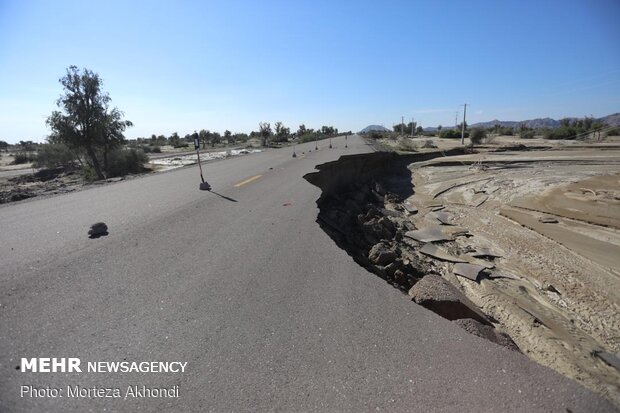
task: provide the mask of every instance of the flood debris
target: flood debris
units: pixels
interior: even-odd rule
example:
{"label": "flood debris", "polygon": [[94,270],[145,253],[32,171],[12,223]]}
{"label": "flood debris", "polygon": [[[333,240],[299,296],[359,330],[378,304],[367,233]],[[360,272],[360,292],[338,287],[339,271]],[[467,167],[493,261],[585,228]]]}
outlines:
{"label": "flood debris", "polygon": [[473,281],[477,281],[480,274],[485,268],[484,266],[475,264],[463,263],[456,263],[453,269],[453,274],[460,276],[465,277]]}
{"label": "flood debris", "polygon": [[[620,347],[618,312],[610,302],[617,302],[618,278],[617,230],[619,197],[598,195],[619,193],[610,186],[618,183],[618,174],[589,180],[588,186],[596,187],[597,199],[574,188],[578,183],[569,184],[570,191],[550,187],[548,154],[545,150],[545,169],[538,168],[531,162],[520,166],[501,161],[488,163],[489,170],[468,170],[467,164],[441,156],[442,160],[418,162],[415,157],[408,157],[408,165],[392,154],[370,154],[321,165],[306,179],[322,189],[317,220],[326,233],[359,264],[410,296],[413,301],[452,321],[471,334],[513,349],[517,347],[532,359],[574,379],[620,405],[619,373],[605,364],[593,362],[594,350],[614,355]],[[541,217],[569,217],[557,226],[537,221]],[[566,171],[563,179],[572,180],[577,172],[565,161]],[[587,265],[579,256],[590,258],[602,266]],[[592,226],[599,221],[610,228],[601,231]],[[547,198],[529,200],[527,194],[542,194]],[[469,310],[479,312],[480,319],[468,315]],[[559,198],[548,203],[548,193]],[[570,226],[572,238],[565,236]],[[574,199],[576,207],[567,207]],[[443,298],[453,293],[451,301]],[[463,296],[471,306],[464,305]],[[608,171],[608,163],[601,170]]]}
{"label": "flood debris", "polygon": [[503,278],[515,280],[519,280],[521,279],[517,276],[508,272],[504,271],[493,271],[485,275],[487,278],[492,279],[499,278]]}
{"label": "flood debris", "polygon": [[409,231],[404,234],[405,236],[420,242],[428,243],[429,242],[437,242],[450,241],[454,239],[452,236],[445,234],[439,226],[433,226],[418,230]]}
{"label": "flood debris", "polygon": [[408,202],[404,202],[403,205],[403,206],[407,213],[412,214],[417,214],[418,212],[418,208]]}
{"label": "flood debris", "polygon": [[438,275],[431,274],[424,277],[411,288],[408,293],[412,300],[417,303],[449,320],[468,319],[472,319],[484,324],[490,325],[489,321],[485,315],[461,292],[444,278]]}
{"label": "flood debris", "polygon": [[453,255],[444,249],[438,246],[431,243],[426,243],[419,251],[424,254],[440,260],[445,261],[457,263],[463,263],[467,262],[467,261]]}
{"label": "flood debris", "polygon": [[[419,162],[410,157],[410,192],[404,191],[405,175],[391,167],[377,169],[378,159],[351,165],[332,165],[324,178],[348,183],[342,186],[321,182],[325,202],[319,201],[320,216],[338,210],[349,223],[339,226],[343,233],[324,228],[356,261],[404,292],[408,292],[430,275],[440,277],[467,297],[499,331],[506,332],[528,357],[580,383],[620,406],[620,372],[595,355],[594,351],[618,357],[620,346],[620,318],[618,308],[620,285],[620,228],[618,172],[609,166],[618,164],[620,148],[610,148],[596,150],[564,148],[498,156],[485,153],[488,171],[468,169],[472,155]],[[389,219],[395,227],[389,238],[377,239],[354,228],[371,219],[378,222],[382,217]],[[396,254],[392,263],[377,266],[368,259],[368,251],[379,242]],[[492,341],[494,334],[470,321],[454,321],[466,330]],[[454,274],[465,264],[477,265],[470,278]],[[402,185],[386,185],[394,173]],[[372,181],[380,182],[385,192],[379,195]],[[383,163],[395,164],[395,158],[385,157]],[[344,203],[348,199],[355,200],[356,208]],[[583,159],[577,169],[575,159]]]}
{"label": "flood debris", "polygon": [[477,248],[473,251],[468,254],[472,256],[472,257],[481,258],[492,258],[490,259],[499,258],[503,256],[499,253],[490,248],[482,247],[481,248]]}
{"label": "flood debris", "polygon": [[455,225],[451,222],[450,218],[450,214],[447,212],[433,212],[432,215],[434,217],[443,225],[448,225],[450,226]]}
{"label": "flood debris", "polygon": [[[326,233],[359,264],[411,296],[413,301],[450,320],[467,318],[487,327],[476,335],[484,338],[495,337],[494,330],[488,319],[462,292],[440,276],[442,262],[463,263],[472,261],[478,263],[477,258],[461,255],[457,256],[447,249],[431,243],[434,242],[452,242],[457,237],[471,235],[467,229],[456,227],[442,228],[450,218],[448,212],[440,212],[442,205],[434,205],[438,210],[432,214],[444,221],[418,230],[410,218],[417,214],[419,208],[407,199],[412,195],[411,173],[402,161],[400,168],[394,168],[394,156],[379,153],[370,155],[346,157],[344,164],[330,163],[318,166],[321,172],[307,175],[305,179],[324,189],[317,203],[320,211],[317,220]],[[500,339],[490,340],[503,345]]]}
{"label": "flood debris", "polygon": [[616,354],[611,353],[604,351],[595,351],[594,354],[596,356],[602,360],[608,365],[614,368],[619,371],[620,371],[620,356]]}
{"label": "flood debris", "polygon": [[510,336],[505,333],[499,332],[493,327],[470,318],[465,318],[452,321],[470,333],[479,337],[486,339],[499,345],[510,349],[514,351],[520,351],[518,347],[510,337]]}

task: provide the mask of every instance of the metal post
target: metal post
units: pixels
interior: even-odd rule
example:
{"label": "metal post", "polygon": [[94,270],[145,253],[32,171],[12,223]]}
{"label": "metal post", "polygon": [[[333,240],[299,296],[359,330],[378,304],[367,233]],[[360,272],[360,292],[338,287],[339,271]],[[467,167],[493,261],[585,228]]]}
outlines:
{"label": "metal post", "polygon": [[464,114],[463,118],[462,129],[461,143],[463,146],[464,142],[465,124],[466,120],[466,111],[467,105],[465,102],[464,107]]}
{"label": "metal post", "polygon": [[197,158],[200,172],[201,182],[199,186],[200,191],[201,190],[205,190],[209,191],[211,190],[211,186],[204,179],[202,170],[201,166],[201,162],[199,154],[200,146],[199,138],[195,138],[194,141],[195,149],[197,153]]}

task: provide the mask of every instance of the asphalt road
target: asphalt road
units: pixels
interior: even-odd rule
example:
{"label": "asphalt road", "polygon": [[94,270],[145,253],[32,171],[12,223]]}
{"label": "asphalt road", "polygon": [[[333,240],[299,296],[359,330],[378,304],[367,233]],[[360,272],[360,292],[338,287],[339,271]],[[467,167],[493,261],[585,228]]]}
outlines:
{"label": "asphalt road", "polygon": [[[318,190],[301,178],[317,165],[343,155],[371,150],[360,138],[352,137],[346,150],[343,138],[335,139],[333,150],[323,141],[316,152],[312,143],[297,147],[306,154],[293,160],[290,148],[209,163],[203,170],[215,193],[198,191],[198,169],[193,167],[50,198],[0,207],[0,411],[361,411],[537,411],[578,412],[615,411],[612,406],[575,383],[517,354],[471,335],[449,322],[409,301],[406,296],[354,263],[316,224]],[[22,357],[79,357],[84,365],[90,361],[187,361],[185,373],[33,373],[16,370]],[[124,395],[127,385],[179,387],[179,398],[67,398],[66,386],[119,387]],[[21,385],[62,389],[63,398],[20,397]],[[95,221],[105,221],[111,230],[109,236],[93,240],[87,238],[88,226]]]}

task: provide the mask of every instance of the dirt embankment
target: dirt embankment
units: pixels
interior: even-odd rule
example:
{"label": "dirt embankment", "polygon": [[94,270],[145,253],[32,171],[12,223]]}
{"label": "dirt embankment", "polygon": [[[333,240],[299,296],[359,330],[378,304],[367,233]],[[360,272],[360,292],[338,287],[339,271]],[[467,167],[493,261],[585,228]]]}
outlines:
{"label": "dirt embankment", "polygon": [[[618,272],[620,256],[613,253],[620,245],[617,225],[618,175],[609,174],[617,169],[615,154],[608,152],[602,160],[598,153],[566,162],[566,153],[551,154],[547,150],[541,160],[518,161],[523,153],[477,154],[445,158],[446,153],[428,153],[403,156],[381,153],[348,157],[318,167],[319,172],[307,175],[307,180],[324,190],[318,202],[320,212],[317,221],[333,240],[361,265],[409,295],[413,301],[455,322],[470,332],[499,344],[518,349],[540,363],[582,383],[620,406],[620,373],[616,354],[620,349],[620,278]],[[567,203],[558,196],[574,199],[577,204]],[[554,155],[561,159],[554,163]]]}

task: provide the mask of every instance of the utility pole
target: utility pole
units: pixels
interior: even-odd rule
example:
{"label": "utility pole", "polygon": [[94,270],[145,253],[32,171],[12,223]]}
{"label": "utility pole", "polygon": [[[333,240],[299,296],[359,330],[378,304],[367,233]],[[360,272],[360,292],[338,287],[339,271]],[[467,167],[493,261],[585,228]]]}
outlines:
{"label": "utility pole", "polygon": [[405,136],[404,135],[404,116],[401,116],[401,135]]}
{"label": "utility pole", "polygon": [[414,118],[412,118],[411,121],[411,134],[413,138],[414,135]]}
{"label": "utility pole", "polygon": [[461,144],[464,145],[464,137],[465,129],[466,115],[467,103],[465,103],[464,106],[464,111],[461,135]]}

